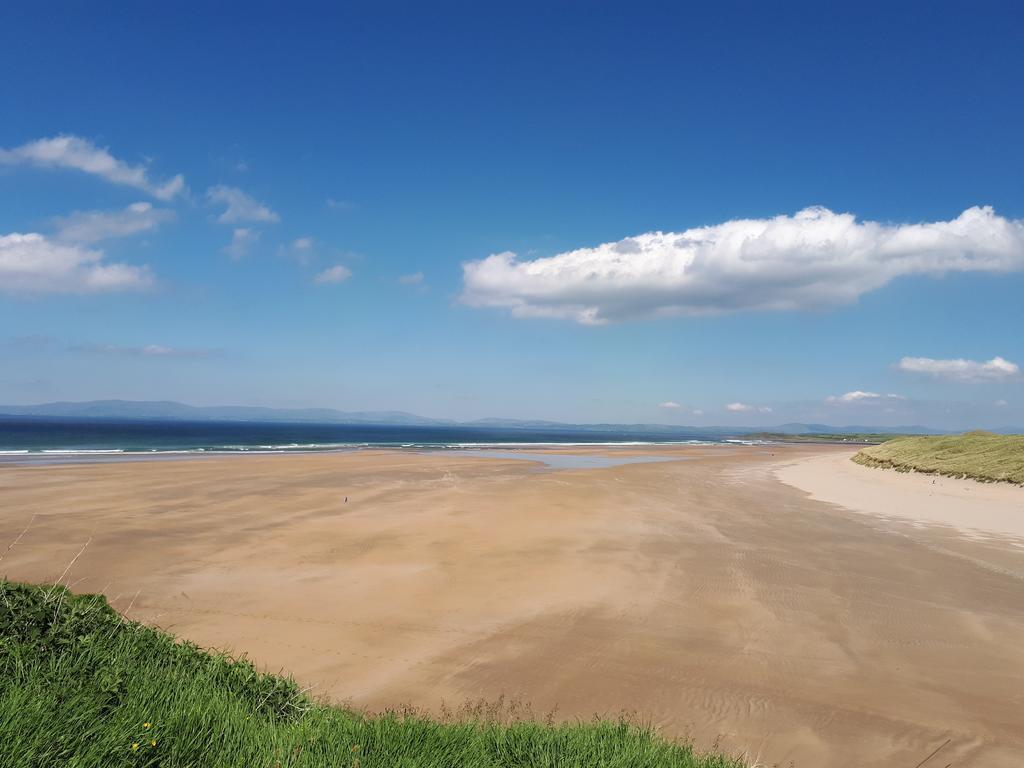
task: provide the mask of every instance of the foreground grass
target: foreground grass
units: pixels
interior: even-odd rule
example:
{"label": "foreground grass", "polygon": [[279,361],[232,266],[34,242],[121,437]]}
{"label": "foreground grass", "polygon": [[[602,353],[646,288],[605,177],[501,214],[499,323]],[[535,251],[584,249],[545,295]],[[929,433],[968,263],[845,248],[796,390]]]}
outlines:
{"label": "foreground grass", "polygon": [[1024,484],[1024,435],[1000,435],[984,432],[972,432],[963,435],[930,437],[906,437],[894,439],[879,445],[862,449],[852,458],[856,462],[867,466],[891,468],[901,471],[913,471],[971,478],[986,482],[1001,481]]}
{"label": "foreground grass", "polygon": [[0,767],[131,766],[274,768],[317,766],[336,768],[454,768],[458,766],[558,766],[588,768],[740,768],[738,763],[719,756],[695,756],[689,747],[662,741],[650,731],[622,722],[599,722],[553,726],[529,722],[501,723],[485,717],[469,721],[438,722],[422,716],[393,714],[373,718],[310,701],[290,679],[259,673],[250,663],[209,652],[118,616],[100,595],[74,595],[62,587],[38,587],[0,580]]}

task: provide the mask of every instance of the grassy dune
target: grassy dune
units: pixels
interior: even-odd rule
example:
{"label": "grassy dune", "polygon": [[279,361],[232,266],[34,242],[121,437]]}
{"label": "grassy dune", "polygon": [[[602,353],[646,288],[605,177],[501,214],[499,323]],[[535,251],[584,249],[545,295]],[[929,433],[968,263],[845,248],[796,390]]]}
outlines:
{"label": "grassy dune", "polygon": [[852,459],[858,463],[869,466],[971,478],[986,482],[1005,481],[1024,485],[1024,435],[1000,435],[984,432],[973,432],[962,435],[931,437],[905,437],[894,439],[879,445],[862,449]]}
{"label": "grassy dune", "polygon": [[880,444],[898,436],[891,433],[805,433],[797,434],[770,432],[758,432],[744,435],[743,437],[787,443],[845,443]]}
{"label": "grassy dune", "polygon": [[157,630],[120,618],[99,595],[74,595],[61,587],[37,587],[0,580],[0,767],[129,766],[272,768],[319,766],[335,768],[430,768],[525,766],[597,768],[740,768],[740,763],[718,756],[696,756],[688,746],[666,742],[649,731],[620,721],[557,725],[510,721],[478,709],[470,719],[448,718],[444,723],[408,712],[372,717],[310,701],[289,678],[259,673],[250,663],[200,649]]}

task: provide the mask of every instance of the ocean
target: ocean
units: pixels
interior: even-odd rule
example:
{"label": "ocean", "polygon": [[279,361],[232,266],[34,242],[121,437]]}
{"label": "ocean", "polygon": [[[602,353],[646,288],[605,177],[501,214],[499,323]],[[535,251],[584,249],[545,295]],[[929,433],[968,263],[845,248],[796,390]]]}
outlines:
{"label": "ocean", "polygon": [[460,449],[568,445],[646,445],[726,442],[721,435],[682,431],[653,435],[649,431],[609,430],[498,428],[458,426],[411,426],[222,421],[191,421],[90,419],[0,416],[0,457],[61,456],[137,456],[141,454],[270,453],[352,450],[363,448]]}

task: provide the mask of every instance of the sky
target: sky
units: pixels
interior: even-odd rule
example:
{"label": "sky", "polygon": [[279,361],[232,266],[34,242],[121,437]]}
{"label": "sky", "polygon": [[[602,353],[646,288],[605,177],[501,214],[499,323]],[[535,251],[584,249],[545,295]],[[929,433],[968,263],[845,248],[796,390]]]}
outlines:
{"label": "sky", "polygon": [[0,16],[0,404],[105,399],[401,411],[461,420],[496,417],[592,422],[765,426],[795,421],[848,425],[920,425],[953,429],[1024,426],[1024,109],[1024,12],[1012,3],[706,3],[408,3],[282,3],[5,3]]}

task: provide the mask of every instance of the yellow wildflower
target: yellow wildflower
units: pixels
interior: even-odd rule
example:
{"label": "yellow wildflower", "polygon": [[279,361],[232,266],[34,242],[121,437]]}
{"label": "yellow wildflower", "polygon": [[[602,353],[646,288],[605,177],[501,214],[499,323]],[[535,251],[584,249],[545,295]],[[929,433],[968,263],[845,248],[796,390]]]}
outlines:
{"label": "yellow wildflower", "polygon": [[151,748],[152,747],[154,747],[157,745],[157,741],[156,740],[152,740],[150,743]]}
{"label": "yellow wildflower", "polygon": [[143,724],[143,726],[145,729],[149,729],[150,728],[152,724],[149,722],[147,722]]}
{"label": "yellow wildflower", "polygon": [[137,751],[139,747],[139,743],[135,742],[136,743],[132,743],[131,747],[132,751]]}

